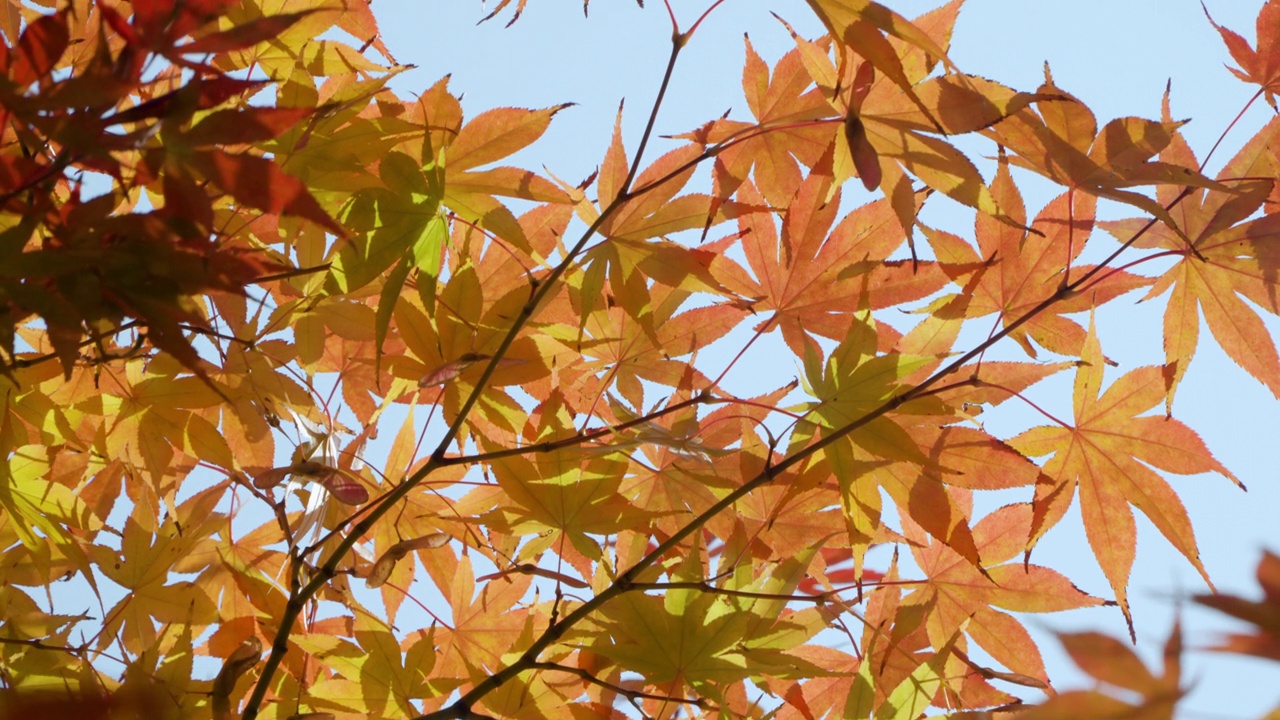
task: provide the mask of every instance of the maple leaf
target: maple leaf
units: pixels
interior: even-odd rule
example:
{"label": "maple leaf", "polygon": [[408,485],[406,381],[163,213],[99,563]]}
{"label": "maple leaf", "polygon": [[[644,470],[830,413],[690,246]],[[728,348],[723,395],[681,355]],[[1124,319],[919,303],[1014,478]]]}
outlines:
{"label": "maple leaf", "polygon": [[34,82],[45,77],[53,70],[65,51],[69,42],[69,35],[66,18],[68,10],[63,10],[56,13],[40,17],[26,27],[19,38],[16,47],[16,56],[9,62],[8,73],[14,85],[24,88]]}
{"label": "maple leaf", "polygon": [[[969,243],[952,234],[922,226],[922,230],[940,260],[957,279],[967,276],[963,292],[939,303],[935,312],[939,317],[980,317],[995,314],[1002,325],[1020,319],[1059,293],[1072,279],[1092,270],[1092,265],[1073,265],[1091,235],[1094,222],[1095,199],[1086,193],[1069,191],[1051,200],[1039,213],[1028,231],[1019,228],[1026,222],[1022,196],[1013,180],[1003,154],[991,186],[996,199],[1014,221],[1011,225],[982,214],[975,216],[976,251]],[[1080,355],[1086,331],[1064,315],[1094,307],[1148,283],[1148,279],[1122,271],[1111,271],[1100,281],[1090,284],[1087,290],[1062,298],[1024,322],[1009,335],[1033,358],[1037,355],[1031,340],[1045,349],[1064,355]]]}
{"label": "maple leaf", "polygon": [[833,648],[808,646],[797,649],[797,653],[834,671],[830,676],[810,678],[802,684],[793,685],[782,694],[788,706],[779,715],[788,719],[829,717],[833,711],[841,716],[873,717],[874,710],[886,701],[889,690],[896,687],[918,667],[920,658],[914,651],[920,646],[914,641],[927,642],[917,626],[906,632],[910,637],[889,636],[890,629],[897,624],[896,614],[901,592],[897,553],[894,553],[880,584],[872,591],[861,618],[863,629],[858,655],[845,653]]}
{"label": "maple leaf", "polygon": [[228,29],[205,34],[186,43],[173,47],[172,52],[178,54],[195,54],[218,53],[248,48],[275,38],[306,17],[317,10],[312,9],[293,13],[286,13],[261,17],[243,24],[238,24]]}
{"label": "maple leaf", "polygon": [[[914,98],[913,83],[919,81],[920,77],[909,77],[902,61],[902,51],[893,47],[888,38],[895,38],[907,47],[922,51],[934,62],[940,61],[950,69],[955,69],[946,52],[929,34],[892,10],[872,0],[808,0],[811,6],[830,31],[833,38],[840,40],[854,49],[862,51],[869,62],[886,75],[909,97]],[[944,28],[948,40],[950,27]],[[954,11],[950,18],[954,22]]]}
{"label": "maple leaf", "polygon": [[[843,702],[843,717],[916,718],[931,705],[950,708],[1006,705],[1015,701],[1013,697],[994,689],[970,666],[963,651],[964,638],[961,632],[954,633],[934,650],[923,625],[924,614],[918,605],[903,606],[903,584],[898,574],[896,552],[881,583],[872,592],[862,618],[861,658],[854,665],[848,678],[838,680],[836,688],[823,688],[823,694]],[[814,707],[831,706],[831,700],[824,696]],[[816,686],[820,678],[809,681]]]}
{"label": "maple leaf", "polygon": [[[506,458],[496,461],[493,467],[494,477],[508,498],[495,512],[492,521],[517,533],[550,531],[537,544],[544,547],[554,544],[561,533],[578,552],[589,558],[598,558],[601,550],[592,536],[609,535],[642,522],[647,513],[636,508],[618,492],[626,465],[619,457],[583,458],[580,451],[558,450],[530,461],[524,458]],[[534,548],[526,548],[526,552],[534,552]]]}
{"label": "maple leaf", "polygon": [[[168,475],[175,458],[175,451],[206,458],[211,463],[227,469],[235,468],[235,460],[215,425],[200,411],[217,405],[220,399],[218,391],[196,377],[174,377],[159,374],[129,383],[127,377],[115,376],[103,379],[100,385],[103,395],[112,398],[118,409],[111,426],[113,431],[105,439],[104,446],[116,457],[128,460],[158,476]],[[170,359],[170,364],[176,373],[178,366]]]}
{"label": "maple leaf", "polygon": [[318,110],[309,108],[249,108],[216,112],[206,117],[185,132],[174,132],[172,137],[166,137],[167,149],[184,154],[183,161],[244,205],[272,213],[292,214],[308,219],[340,237],[347,235],[347,230],[328,216],[303,182],[288,174],[274,161],[253,155],[228,153],[217,146],[264,142],[275,138]]}
{"label": "maple leaf", "polygon": [[[661,597],[630,592],[602,608],[599,632],[591,634],[591,651],[643,674],[646,684],[670,691],[687,685],[699,694],[723,702],[722,688],[750,675],[788,675],[795,667],[808,665],[799,657],[785,652],[822,628],[820,616],[812,612],[783,613],[787,597],[795,588],[815,551],[812,547],[796,557],[784,560],[755,578],[730,577],[723,583],[725,595],[684,587],[670,588]],[[700,548],[694,547],[672,571],[672,581],[697,584],[704,579]]]}
{"label": "maple leaf", "polygon": [[[604,284],[595,290],[590,273],[583,280],[581,295],[574,303],[585,316],[579,328],[553,329],[551,333],[567,346],[580,348],[577,353],[588,358],[584,371],[607,367],[604,384],[587,380],[580,389],[582,397],[570,401],[575,405],[593,403],[612,383],[621,396],[635,407],[645,407],[643,380],[675,388],[689,371],[690,363],[677,358],[694,353],[722,337],[734,327],[747,310],[737,304],[722,303],[678,312],[692,293],[656,283],[645,288],[645,278],[639,273],[620,278],[624,285]],[[604,295],[606,307],[598,307],[601,291]],[[640,309],[639,318],[631,315]]]}
{"label": "maple leaf", "polygon": [[1280,3],[1275,0],[1267,0],[1259,10],[1256,20],[1256,30],[1257,48],[1250,47],[1247,40],[1237,33],[1215,23],[1202,1],[1202,7],[1209,21],[1218,32],[1239,68],[1227,68],[1242,81],[1261,86],[1267,101],[1272,107],[1276,107],[1275,94],[1280,88],[1280,47],[1277,43],[1277,30],[1280,26]]}
{"label": "maple leaf", "polygon": [[529,171],[503,166],[482,171],[478,168],[506,157],[528,146],[541,137],[556,114],[570,105],[564,104],[544,109],[497,108],[482,113],[461,126],[444,148],[433,148],[430,142],[424,144],[421,160],[428,170],[434,167],[443,168],[443,204],[465,219],[485,228],[517,250],[530,252],[529,242],[514,215],[494,197],[499,195],[543,202],[569,202],[569,197],[553,183]]}
{"label": "maple leaf", "polygon": [[510,653],[519,651],[522,632],[531,611],[524,608],[516,608],[516,604],[529,588],[533,575],[515,574],[488,582],[478,592],[470,557],[455,558],[452,552],[442,550],[431,555],[427,568],[434,576],[447,578],[437,584],[448,589],[448,601],[452,610],[453,627],[436,632],[436,665],[442,678],[468,678],[476,682],[489,674],[489,669],[503,666],[502,658]]}
{"label": "maple leaf", "polygon": [[[1260,208],[1273,190],[1274,182],[1264,178],[1273,165],[1271,145],[1280,131],[1280,121],[1273,120],[1229,161],[1218,175],[1219,182],[1232,184],[1231,189],[1193,189],[1172,211],[1176,226],[1172,228],[1135,219],[1104,222],[1099,225],[1122,241],[1144,249],[1157,249],[1177,257],[1178,261],[1154,282],[1144,300],[1169,292],[1163,326],[1166,363],[1169,368],[1167,410],[1194,356],[1199,339],[1201,313],[1214,338],[1231,359],[1280,398],[1280,356],[1256,311],[1240,299],[1239,295],[1274,314],[1280,312],[1276,288],[1280,258],[1271,247],[1280,230],[1275,214],[1246,220]],[[1170,162],[1196,167],[1196,157],[1179,136],[1164,153]]]}
{"label": "maple leaf", "polygon": [[382,187],[371,187],[353,194],[339,218],[355,232],[350,241],[338,245],[331,272],[337,290],[346,293],[359,289],[397,264],[406,274],[392,274],[398,281],[388,280],[384,287],[389,289],[391,301],[398,297],[409,269],[420,267],[433,277],[438,272],[440,256],[445,238],[444,227],[437,217],[443,190],[409,155],[392,151],[382,158],[377,166]]}
{"label": "maple leaf", "polygon": [[755,124],[724,119],[714,121],[688,134],[677,136],[697,143],[703,147],[719,147],[713,165],[712,213],[725,203],[750,175],[763,198],[772,208],[786,207],[802,178],[801,165],[811,168],[820,160],[829,142],[830,130],[812,121],[830,116],[831,110],[817,89],[810,89],[811,79],[802,62],[799,48],[791,50],[778,60],[771,74],[766,63],[758,54],[748,38],[744,38],[747,53],[742,75],[742,84],[748,108],[756,120]]}
{"label": "maple leaf", "polygon": [[1042,175],[1068,188],[1133,206],[1176,228],[1176,223],[1163,205],[1146,195],[1129,189],[1136,186],[1165,184],[1187,187],[1223,188],[1221,184],[1204,177],[1197,169],[1151,159],[1169,145],[1182,123],[1167,118],[1159,122],[1135,117],[1115,118],[1099,129],[1094,114],[1085,104],[1056,86],[1046,64],[1044,82],[1037,91],[1036,111],[1026,107],[1008,116],[983,133],[1014,154],[1012,163]]}
{"label": "maple leaf", "polygon": [[1057,571],[1037,565],[1010,562],[1023,548],[1032,524],[1032,508],[1028,503],[1001,507],[985,517],[973,527],[974,540],[986,572],[981,575],[969,561],[941,543],[932,543],[907,516],[903,529],[912,542],[911,551],[928,580],[901,600],[902,608],[920,608],[924,614],[923,624],[934,647],[942,647],[954,633],[962,631],[1011,672],[1047,684],[1049,680],[1042,657],[1029,633],[1016,618],[995,608],[1021,612],[1051,612],[1099,605],[1103,602],[1080,591]]}
{"label": "maple leaf", "polygon": [[840,3],[811,0],[836,38],[843,37],[845,51],[837,51],[839,65],[833,64],[821,47],[790,32],[802,51],[805,66],[834,109],[844,118],[842,132],[835,137],[831,160],[837,186],[856,173],[868,190],[883,188],[905,232],[912,232],[918,208],[908,172],[930,187],[1004,222],[1015,223],[998,204],[976,168],[960,150],[934,135],[960,134],[983,130],[1043,96],[1016,92],[990,80],[956,72],[936,78],[926,77],[939,60],[955,71],[945,53],[961,2],[957,0],[919,17],[912,23],[873,2]]}
{"label": "maple leaf", "polygon": [[1189,516],[1170,486],[1152,467],[1178,474],[1216,472],[1239,484],[1238,480],[1210,454],[1198,434],[1174,418],[1144,415],[1164,398],[1164,372],[1159,366],[1140,367],[1125,374],[1102,393],[1104,359],[1091,321],[1074,385],[1074,425],[1042,426],[1025,431],[1009,441],[1010,446],[1031,457],[1053,455],[1044,465],[1045,481],[1037,484],[1033,519],[1027,545],[1028,552],[1051,526],[1058,522],[1079,490],[1081,511],[1088,540],[1134,633],[1126,590],[1136,548],[1136,530],[1130,504],[1138,508],[1213,587],[1199,556]]}
{"label": "maple leaf", "polygon": [[[698,227],[705,228],[753,208],[742,208],[740,203],[727,203],[721,198],[697,193],[679,194],[694,172],[700,148],[693,143],[664,154],[632,179],[621,132],[622,110],[620,106],[615,123],[613,136],[596,179],[599,209],[577,191],[576,210],[581,220],[599,224],[599,232],[608,241],[585,252],[584,263],[588,268],[584,283],[597,286],[609,277],[616,300],[652,334],[653,328],[643,296],[647,279],[689,291],[706,291],[732,297],[708,269],[723,243],[712,247],[689,248],[666,240],[656,242],[652,239]],[[595,293],[588,292],[578,297],[581,317],[584,321],[599,301]]]}
{"label": "maple leaf", "polygon": [[[491,468],[502,500],[494,504],[490,489],[479,490],[464,500],[463,507],[468,509],[474,501],[478,509],[482,507],[487,520],[516,534],[535,533],[540,537],[522,548],[520,557],[533,557],[550,547],[585,577],[591,577],[590,564],[600,558],[602,548],[596,538],[615,534],[626,528],[641,527],[653,513],[635,505],[619,491],[628,466],[625,457],[617,452],[598,453],[580,445],[554,449],[531,457],[512,456],[495,459]],[[549,442],[573,432],[560,396],[552,396],[544,405],[536,423],[531,421],[525,427],[526,440],[532,443]]]}
{"label": "maple leaf", "polygon": [[[390,710],[411,715],[415,709],[411,701],[432,694],[425,681],[431,674],[435,661],[433,632],[424,633],[404,651],[387,624],[365,612],[356,614],[351,633],[356,643],[334,635],[316,632],[298,636],[295,641],[301,649],[313,655],[348,683],[319,684],[309,689],[308,695],[313,702],[334,702],[344,704],[356,699],[362,709],[375,716],[384,716]],[[354,689],[355,698],[346,695]]]}
{"label": "maple leaf", "polygon": [[[666,415],[657,423],[663,434],[682,435],[696,441],[692,458],[670,442],[640,445],[640,455],[632,455],[632,465],[620,490],[635,505],[649,509],[655,516],[648,525],[656,531],[666,533],[675,532],[688,512],[700,512],[716,503],[717,492],[759,472],[767,451],[754,431],[740,436],[743,425],[763,421],[768,412],[763,408],[775,407],[793,386],[785,387],[752,400],[758,404],[745,407],[724,406],[703,417],[698,417],[695,409]],[[799,517],[801,507],[815,508],[809,502],[788,505],[786,514],[775,515],[783,489],[778,487],[764,490],[762,495],[745,499],[744,517],[733,519],[732,523],[743,522],[749,529],[775,525],[792,527],[785,548],[797,553],[839,528],[830,526],[831,513],[821,513],[817,516]],[[749,450],[745,452],[725,453],[726,445],[741,441]],[[672,403],[686,400],[687,393],[677,390],[667,402]],[[628,408],[614,411],[618,417],[634,416],[634,412]],[[698,454],[709,456],[709,462]]]}
{"label": "maple leaf", "polygon": [[806,413],[791,436],[792,446],[800,446],[856,423],[857,429],[823,451],[839,484],[849,538],[854,552],[855,574],[860,574],[865,554],[879,528],[881,512],[879,490],[882,486],[904,514],[909,514],[933,535],[979,567],[981,562],[969,526],[940,482],[926,470],[943,470],[938,459],[927,456],[904,424],[912,422],[912,415],[928,415],[940,409],[930,398],[901,404],[893,413],[877,415],[872,413],[900,391],[902,379],[934,358],[876,352],[875,324],[868,313],[862,316],[846,338],[823,363],[812,350],[805,355],[806,391],[818,400],[796,408]]}
{"label": "maple leaf", "polygon": [[[908,172],[927,186],[1002,222],[1016,224],[982,179],[976,167],[959,150],[931,133],[961,134],[981,130],[1027,106],[1036,96],[1017,92],[979,76],[949,75],[926,80],[915,87],[922,109],[904,104],[895,86],[869,79],[853,86],[856,92],[865,86],[864,94],[851,97],[843,138],[865,184],[879,185],[891,200],[903,228],[912,228],[916,209],[912,189],[903,171]],[[879,177],[880,183],[870,182]]]}
{"label": "maple leaf", "polygon": [[[206,511],[204,521],[179,533],[177,528],[159,529],[153,534],[132,518],[125,523],[120,552],[100,545],[91,547],[90,554],[103,574],[130,592],[110,612],[111,619],[102,638],[108,641],[119,636],[134,653],[153,646],[157,642],[156,621],[163,623],[207,625],[218,618],[215,606],[206,589],[190,581],[169,582],[171,568],[200,538],[213,532],[220,523]],[[220,498],[207,493],[197,497],[206,508],[211,508]]]}
{"label": "maple leaf", "polygon": [[[728,241],[689,249],[667,241],[634,242],[624,239],[616,239],[586,252],[584,260],[590,267],[582,280],[582,290],[574,299],[584,326],[591,324],[590,318],[611,315],[611,309],[599,309],[600,294],[592,290],[604,291],[605,305],[614,305],[633,320],[646,341],[654,348],[665,347],[661,335],[674,341],[676,335],[689,338],[693,344],[685,348],[682,341],[665,356],[680,356],[712,342],[728,330],[745,311],[744,303],[718,282],[710,268]],[[714,310],[700,309],[682,314],[689,323],[678,330],[662,327],[681,301],[697,290],[703,290],[731,298],[718,304]],[[622,332],[628,339],[636,333],[631,327]]]}
{"label": "maple leaf", "polygon": [[[809,333],[837,340],[845,339],[855,323],[853,313],[866,302],[872,310],[927,297],[945,285],[948,279],[936,263],[887,260],[907,239],[885,200],[859,207],[834,224],[839,205],[839,191],[826,201],[832,178],[814,172],[800,185],[783,218],[780,235],[771,215],[753,212],[738,219],[742,247],[754,279],[739,266],[721,263],[711,265],[716,277],[729,290],[751,300],[754,312],[771,311],[754,329],[762,333],[779,328],[785,342],[795,355],[802,358],[815,344]],[[752,184],[746,183],[739,191],[738,198],[749,204],[759,201]]]}

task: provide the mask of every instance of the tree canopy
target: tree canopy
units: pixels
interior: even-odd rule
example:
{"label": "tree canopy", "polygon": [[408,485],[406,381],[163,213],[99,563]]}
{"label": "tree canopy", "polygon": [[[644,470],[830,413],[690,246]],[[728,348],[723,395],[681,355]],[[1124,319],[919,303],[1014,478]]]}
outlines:
{"label": "tree canopy", "polygon": [[[1134,639],[1129,589],[1140,513],[1208,584],[1195,601],[1251,624],[1215,649],[1280,660],[1280,558],[1266,553],[1257,569],[1263,600],[1215,593],[1171,475],[1216,475],[1224,492],[1241,483],[1193,429],[1229,417],[1182,417],[1176,398],[1201,345],[1211,343],[1279,398],[1280,359],[1262,313],[1280,314],[1280,119],[1248,137],[1222,132],[1231,160],[1208,173],[1209,148],[1191,148],[1168,98],[1147,117],[1100,118],[1045,67],[1039,87],[1014,88],[957,68],[950,51],[960,0],[910,19],[873,0],[807,0],[825,35],[803,36],[772,63],[747,43],[740,81],[746,107],[668,138],[654,131],[685,48],[736,11],[709,0],[690,21],[670,6],[670,60],[649,106],[625,105],[590,177],[558,177],[551,146],[542,170],[515,166],[567,106],[473,108],[447,76],[410,94],[390,83],[408,68],[383,41],[371,0],[3,0],[0,16],[0,447],[0,717],[313,718],[913,718],[1020,711],[1016,718],[1171,717],[1186,689],[1181,628],[1170,629],[1161,668],[1148,668],[1125,640],[1096,632],[1062,634],[1064,649],[1097,688],[1056,686],[1024,616],[1109,605]],[[1208,18],[1236,64],[1229,70],[1274,108],[1280,81],[1280,0],[1261,5],[1254,42]],[[1123,312],[1117,297],[1161,304],[1163,342],[1144,366],[1115,368],[1097,318]],[[1074,511],[1108,586],[1083,590],[1034,551]],[[1069,415],[1041,410],[1030,389],[1052,376],[1070,378]],[[1002,436],[986,424],[1012,407],[1033,407],[1043,421]],[[940,202],[967,208],[973,223],[936,228],[922,212]],[[517,24],[528,0],[497,0],[486,20]],[[1034,178],[1058,188],[1050,202],[1029,208],[1021,188]],[[730,390],[743,374],[763,388],[755,395]],[[1126,208],[1126,219],[1100,219],[1099,203]],[[648,118],[639,136],[624,133],[622,118]]]}

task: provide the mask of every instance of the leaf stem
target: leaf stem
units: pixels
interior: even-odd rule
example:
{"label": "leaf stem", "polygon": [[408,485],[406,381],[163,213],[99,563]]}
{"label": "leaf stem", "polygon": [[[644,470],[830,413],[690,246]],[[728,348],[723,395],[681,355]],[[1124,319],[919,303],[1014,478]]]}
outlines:
{"label": "leaf stem", "polygon": [[1061,426],[1068,429],[1073,429],[1073,427],[1047,411],[1021,393],[999,384],[986,382],[984,381],[982,384],[1008,393],[1014,397],[1016,397],[1048,419]]}
{"label": "leaf stem", "polygon": [[1250,98],[1232,121],[1228,125],[1200,164],[1199,170],[1202,172],[1207,165],[1210,159],[1229,133],[1258,98],[1262,96],[1266,89],[1259,89],[1255,95]]}
{"label": "leaf stem", "polygon": [[684,581],[641,583],[634,583],[630,589],[634,591],[655,590],[698,590],[712,594],[749,599],[794,601],[801,602],[809,602],[821,605],[831,601],[832,596],[836,595],[836,591],[826,592],[812,595],[804,594],[793,595],[789,594],[754,592],[718,587],[709,582],[705,581]]}
{"label": "leaf stem", "polygon": [[704,20],[718,7],[725,1],[723,0],[715,0],[715,2],[706,9],[698,18],[690,28],[689,30],[684,33],[686,40],[693,35]]}

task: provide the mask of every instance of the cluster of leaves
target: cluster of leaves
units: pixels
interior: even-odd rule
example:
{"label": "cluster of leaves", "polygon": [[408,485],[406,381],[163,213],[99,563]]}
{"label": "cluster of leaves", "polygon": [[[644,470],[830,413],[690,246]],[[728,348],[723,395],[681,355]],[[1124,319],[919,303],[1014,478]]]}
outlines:
{"label": "cluster of leaves", "polygon": [[[401,67],[382,44],[368,0],[78,0],[58,9],[9,0],[0,9],[0,244],[0,443],[9,461],[0,467],[0,676],[10,688],[61,693],[32,703],[89,702],[161,717],[626,717],[889,717],[1018,706],[1020,687],[1053,692],[1040,651],[1015,613],[1046,613],[1115,602],[1128,618],[1136,507],[1203,574],[1187,512],[1161,473],[1232,475],[1170,411],[1198,342],[1199,312],[1230,357],[1280,395],[1280,358],[1251,303],[1276,314],[1276,120],[1247,142],[1215,179],[1205,176],[1170,115],[1103,122],[1051,78],[1027,93],[960,71],[947,56],[960,0],[910,21],[871,0],[809,0],[829,34],[803,38],[771,68],[748,44],[742,83],[752,118],[721,118],[677,137],[665,155],[645,159],[666,86],[695,30],[674,29],[670,63],[645,133],[628,153],[619,121],[594,177],[577,185],[501,163],[539,139],[561,107],[491,109],[468,119],[445,78],[409,100],[387,87]],[[1167,299],[1164,364],[1133,369],[1110,383],[1092,312],[1141,288]],[[776,332],[802,371],[753,398],[724,389],[739,361],[712,369],[705,350],[738,329],[755,340]],[[1090,595],[1029,555],[1076,500],[1113,601]],[[1062,372],[1074,373],[1074,417],[1002,439],[985,430],[980,416]],[[1089,671],[1168,710],[1181,692],[1177,673],[1134,675],[1107,641],[1076,637],[1068,647]],[[1220,27],[1243,77],[1271,93],[1280,1],[1268,1],[1259,19],[1259,51]],[[920,207],[943,196],[974,209],[973,239],[921,222]],[[35,596],[68,579],[95,597],[100,616],[54,614]],[[1029,214],[1013,167],[1061,185],[1061,195]],[[954,143],[956,135],[989,140],[999,159],[990,181]],[[975,518],[975,492],[1020,491],[1022,500]],[[1132,206],[1139,220],[1095,221],[1099,198]],[[1100,264],[1079,262],[1101,229],[1120,241]],[[867,566],[875,545],[893,545],[915,561]],[[841,194],[853,177],[878,198],[849,209]],[[985,351],[1008,338],[1030,358],[990,361]],[[1073,717],[1066,693],[1039,710],[1039,717]],[[896,330],[883,311],[907,308],[919,321]],[[710,193],[686,189],[701,166],[711,168]],[[956,347],[968,326],[991,329],[975,347]],[[1162,257],[1170,267],[1157,277],[1136,271]],[[1207,600],[1253,618],[1250,606]]]}
{"label": "cluster of leaves", "polygon": [[[0,57],[5,82],[0,85],[0,120],[4,125],[3,178],[0,182],[2,249],[0,347],[6,371],[27,364],[15,356],[15,330],[37,316],[69,379],[84,347],[93,346],[100,358],[111,354],[106,346],[128,317],[157,346],[201,374],[198,355],[184,334],[186,324],[203,325],[203,314],[192,298],[213,291],[234,292],[279,266],[239,238],[239,227],[261,213],[301,217],[344,235],[300,181],[260,154],[227,150],[272,139],[318,112],[316,107],[224,107],[261,89],[267,82],[231,75],[244,64],[208,60],[212,54],[231,55],[290,30],[313,11],[257,18],[220,31],[214,23],[236,4],[233,0],[209,0],[197,3],[140,2],[128,19],[110,3],[76,2],[47,15],[24,10],[28,21],[18,36],[22,5],[7,3],[3,31],[10,40]],[[93,174],[107,177],[116,191],[85,199],[85,184]],[[149,186],[157,208],[139,212],[140,190]],[[215,206],[236,205],[240,213],[215,213]]]}

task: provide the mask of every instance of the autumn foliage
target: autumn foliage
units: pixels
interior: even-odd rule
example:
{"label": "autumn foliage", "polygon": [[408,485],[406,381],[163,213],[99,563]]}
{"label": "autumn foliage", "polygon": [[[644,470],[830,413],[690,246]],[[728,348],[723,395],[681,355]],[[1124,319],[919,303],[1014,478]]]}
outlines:
{"label": "autumn foliage", "polygon": [[[1169,717],[1184,691],[1181,630],[1171,630],[1161,670],[1147,669],[1125,640],[1094,633],[1063,635],[1065,650],[1103,689],[1055,688],[1021,615],[1112,604],[1134,632],[1127,587],[1135,558],[1135,508],[1206,578],[1189,518],[1167,475],[1231,474],[1177,414],[1176,393],[1201,342],[1211,342],[1280,398],[1280,356],[1256,309],[1278,314],[1280,119],[1235,144],[1239,151],[1214,178],[1181,136],[1167,99],[1150,117],[1102,120],[1051,76],[1021,91],[962,71],[947,56],[960,0],[910,20],[871,0],[808,0],[828,34],[803,38],[771,67],[748,42],[741,80],[747,109],[664,139],[653,131],[682,49],[720,9],[674,27],[670,63],[652,108],[624,108],[591,178],[563,178],[516,167],[506,158],[535,144],[563,107],[466,109],[446,77],[415,95],[397,95],[387,83],[405,69],[382,42],[369,0],[3,0],[0,24],[0,446],[0,682],[0,717],[743,718],[894,718],[1006,710],[1043,701],[1017,718]],[[1195,599],[1257,627],[1221,640],[1219,649],[1280,660],[1280,560],[1268,554],[1259,567],[1262,601],[1208,593]],[[1164,306],[1163,344],[1146,367],[1112,369],[1094,319],[1137,292]],[[1280,83],[1280,0],[1265,2],[1254,43],[1212,21],[1245,80],[1271,105]],[[1109,587],[1083,591],[1033,552],[1074,505]],[[1055,373],[1074,377],[1070,414],[1001,438],[982,422]],[[972,227],[931,227],[920,216],[929,203],[959,203],[976,217]],[[1027,208],[1018,181],[1035,174],[1061,187],[1046,206]],[[726,389],[744,372],[769,387],[748,398]],[[624,138],[622,113],[652,114],[642,136]],[[490,17],[515,23],[527,0],[501,0]],[[1098,221],[1099,200],[1125,205],[1133,219]],[[1009,504],[976,514],[974,494],[995,492]],[[755,353],[773,335],[787,357]]]}

